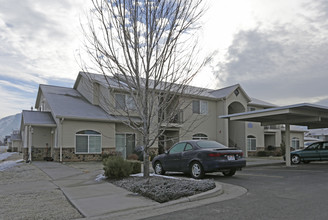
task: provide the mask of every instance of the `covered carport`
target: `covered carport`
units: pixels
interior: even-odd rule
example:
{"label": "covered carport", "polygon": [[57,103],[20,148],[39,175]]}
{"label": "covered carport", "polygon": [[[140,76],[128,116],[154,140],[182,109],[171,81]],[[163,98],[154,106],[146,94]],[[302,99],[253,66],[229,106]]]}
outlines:
{"label": "covered carport", "polygon": [[290,153],[290,125],[295,125],[306,126],[310,129],[323,128],[328,128],[328,107],[305,103],[302,104],[299,104],[280,107],[270,108],[261,110],[239,113],[219,116],[219,118],[226,119],[233,121],[242,121],[259,122],[263,126],[284,124],[286,131],[285,139],[286,147],[286,166],[291,166]]}

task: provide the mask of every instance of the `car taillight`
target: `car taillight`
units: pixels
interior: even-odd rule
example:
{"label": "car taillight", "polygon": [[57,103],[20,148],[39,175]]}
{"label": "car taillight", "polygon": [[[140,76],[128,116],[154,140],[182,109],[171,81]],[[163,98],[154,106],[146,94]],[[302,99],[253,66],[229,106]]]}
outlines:
{"label": "car taillight", "polygon": [[225,155],[222,153],[211,153],[207,155],[210,157],[219,157]]}

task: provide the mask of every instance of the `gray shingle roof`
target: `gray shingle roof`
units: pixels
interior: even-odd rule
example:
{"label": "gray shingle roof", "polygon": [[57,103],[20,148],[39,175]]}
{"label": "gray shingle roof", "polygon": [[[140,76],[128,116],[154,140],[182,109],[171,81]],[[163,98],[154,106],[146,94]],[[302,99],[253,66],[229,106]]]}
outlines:
{"label": "gray shingle roof", "polygon": [[55,118],[59,118],[61,117],[80,120],[105,121],[121,121],[121,120],[113,116],[106,113],[103,109],[98,106],[92,104],[88,101],[76,90],[72,88],[54,86],[46,85],[40,85],[40,88],[48,103]]}
{"label": "gray shingle roof", "polygon": [[32,125],[56,127],[56,124],[50,112],[32,111],[23,110],[22,116],[23,118],[22,123],[24,123],[24,125]]}
{"label": "gray shingle roof", "polygon": [[[187,86],[185,90],[185,94],[192,95],[193,95],[215,99],[221,99],[226,97],[233,93],[235,89],[240,88],[243,90],[240,86],[241,85],[237,84],[231,86],[220,89],[214,90],[210,89],[191,86]],[[84,77],[89,79],[92,81],[96,82],[105,87],[109,87],[119,89],[126,89],[126,84],[123,82],[111,76],[106,76],[106,78],[103,74],[99,74],[84,72],[80,72],[78,77],[75,83],[74,88],[77,88],[78,82],[79,84],[79,79],[80,77]],[[161,85],[160,86],[156,89],[160,89]],[[245,92],[244,92],[247,97],[248,98],[249,98]]]}
{"label": "gray shingle roof", "polygon": [[251,103],[250,101],[249,105],[255,105],[265,107],[278,107],[278,106],[271,103],[260,100],[252,97],[251,99]]}

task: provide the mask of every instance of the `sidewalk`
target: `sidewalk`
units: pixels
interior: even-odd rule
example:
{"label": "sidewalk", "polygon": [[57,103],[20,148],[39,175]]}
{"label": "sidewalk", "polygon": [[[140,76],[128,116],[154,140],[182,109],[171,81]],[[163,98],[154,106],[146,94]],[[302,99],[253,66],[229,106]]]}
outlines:
{"label": "sidewalk", "polygon": [[282,157],[249,157],[247,158],[246,159],[246,167],[266,166],[275,165],[284,165],[285,163],[285,162]]}
{"label": "sidewalk", "polygon": [[[213,190],[186,198],[182,198],[171,202],[161,204],[128,191],[122,188],[116,186],[104,180],[96,181],[96,177],[103,172],[101,163],[85,162],[87,163],[72,163],[42,162],[35,162],[31,163],[49,176],[53,184],[60,188],[67,198],[80,213],[85,217],[89,219],[106,219],[110,217],[110,219],[138,219],[144,217],[146,212],[150,217],[152,212],[153,214],[170,212],[173,210],[180,210],[184,208],[196,207],[201,204],[208,204],[212,202],[221,201],[232,197],[236,197],[246,193],[246,190],[240,187],[227,184],[217,183],[217,187]],[[247,167],[269,165],[283,164],[283,160],[270,158],[247,158]]]}
{"label": "sidewalk", "polygon": [[165,203],[159,203],[128,191],[122,188],[116,186],[104,180],[96,181],[96,176],[102,173],[102,168],[101,163],[94,163],[90,162],[82,163],[74,163],[40,162],[35,161],[31,163],[49,176],[51,180],[50,182],[60,188],[72,205],[85,217],[89,219],[138,219],[165,213],[192,207],[196,207],[202,204],[208,204],[214,201],[210,199],[228,199],[232,196],[238,196],[247,193],[245,189],[235,186],[233,193],[229,193],[228,197],[218,196],[223,193],[222,186],[220,183],[216,183],[216,188],[206,192],[172,201]]}
{"label": "sidewalk", "polygon": [[68,199],[79,211],[83,216],[88,217],[99,216],[114,212],[125,210],[129,210],[137,208],[152,206],[158,203],[140,196],[137,196],[126,190],[109,183],[106,181],[96,181],[96,176],[102,173],[102,170],[96,168],[95,164],[91,163],[88,165],[94,168],[93,170],[89,170],[81,168],[77,168],[63,164],[54,162],[32,162],[36,166],[49,176],[54,184],[60,188]]}

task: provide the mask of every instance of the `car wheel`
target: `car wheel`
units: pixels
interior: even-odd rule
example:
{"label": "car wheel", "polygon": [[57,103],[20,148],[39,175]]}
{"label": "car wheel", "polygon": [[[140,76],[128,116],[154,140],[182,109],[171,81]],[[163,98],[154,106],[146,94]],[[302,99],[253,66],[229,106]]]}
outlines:
{"label": "car wheel", "polygon": [[156,174],[160,175],[164,175],[165,173],[165,171],[162,166],[161,162],[157,161],[155,164],[154,170]]}
{"label": "car wheel", "polygon": [[192,178],[196,179],[200,179],[203,178],[205,173],[204,172],[202,165],[198,162],[193,162],[190,167],[190,173],[192,177]]}
{"label": "car wheel", "polygon": [[299,164],[301,161],[300,157],[297,155],[292,155],[291,160],[292,163],[295,164]]}
{"label": "car wheel", "polygon": [[236,172],[236,170],[234,169],[232,169],[228,171],[224,171],[222,172],[224,176],[233,176]]}

